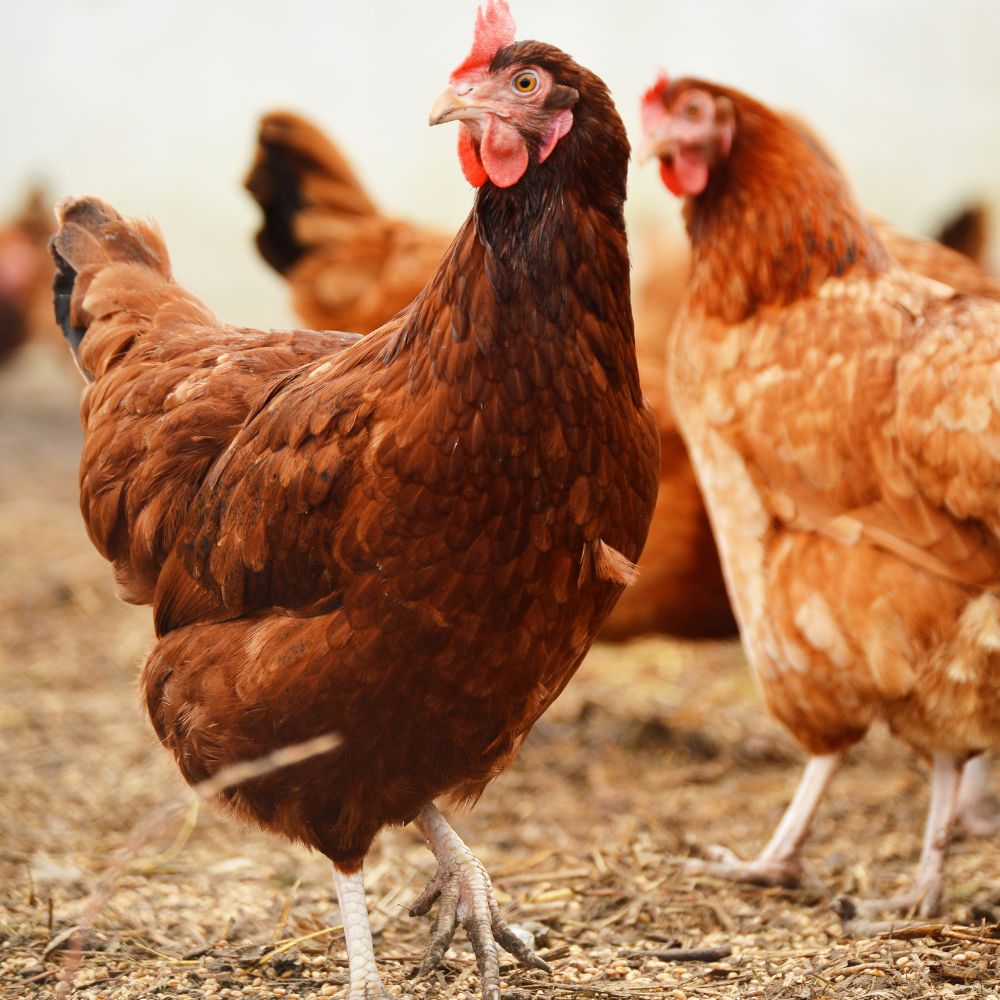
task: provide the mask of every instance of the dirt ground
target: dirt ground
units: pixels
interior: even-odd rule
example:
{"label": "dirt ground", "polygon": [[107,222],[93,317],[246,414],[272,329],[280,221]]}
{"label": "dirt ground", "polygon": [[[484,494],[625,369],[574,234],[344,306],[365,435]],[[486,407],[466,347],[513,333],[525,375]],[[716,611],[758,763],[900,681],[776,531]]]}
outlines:
{"label": "dirt ground", "polygon": [[[903,886],[918,855],[927,790],[923,766],[881,732],[857,749],[822,810],[808,854],[826,894],[734,887],[680,872],[677,859],[719,842],[747,855],[762,846],[792,791],[803,758],[783,731],[765,718],[737,645],[646,640],[594,649],[573,683],[533,733],[511,772],[492,786],[472,813],[453,817],[455,826],[489,869],[510,921],[534,931],[541,954],[554,966],[553,976],[507,968],[505,997],[658,998],[1000,997],[1000,846],[971,838],[955,843],[943,923],[845,926],[829,904],[838,893],[884,893]],[[75,481],[79,442],[76,372],[39,347],[0,377],[0,997],[161,998],[345,996],[346,961],[331,876],[324,860],[261,833],[238,828],[192,799],[140,711],[134,677],[152,638],[148,610],[124,606],[113,597],[108,569],[90,547],[77,509]],[[396,997],[478,997],[474,961],[461,931],[443,969],[423,980],[410,977],[429,934],[429,918],[410,919],[404,909],[435,870],[431,857],[413,832],[393,829],[380,837],[366,868],[378,957],[386,984]],[[669,948],[716,948],[714,961],[657,957]]]}

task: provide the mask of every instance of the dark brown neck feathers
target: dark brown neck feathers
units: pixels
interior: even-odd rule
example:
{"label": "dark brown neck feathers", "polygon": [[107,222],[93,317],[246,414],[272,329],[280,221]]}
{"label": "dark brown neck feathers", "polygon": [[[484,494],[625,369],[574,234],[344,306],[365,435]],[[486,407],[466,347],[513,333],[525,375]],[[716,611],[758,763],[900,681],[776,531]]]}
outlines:
{"label": "dark brown neck feathers", "polygon": [[488,183],[477,193],[475,206],[434,275],[415,303],[391,351],[411,353],[411,367],[429,360],[429,372],[438,382],[472,384],[462,391],[476,400],[491,382],[509,381],[513,398],[547,386],[569,393],[567,370],[580,379],[575,392],[589,381],[597,394],[609,385],[632,396],[636,406],[641,405],[630,297],[630,269],[623,211],[629,149],[624,129],[602,85],[595,94],[586,79],[573,78],[581,93],[573,127],[545,163],[532,162],[521,181],[505,190]]}
{"label": "dark brown neck feathers", "polygon": [[890,258],[850,194],[845,178],[813,138],[763,106],[734,91],[713,87],[711,91],[730,97],[736,109],[736,131],[729,158],[714,169],[704,194],[689,200],[684,211],[693,251],[691,298],[694,305],[729,322],[741,322],[766,305],[784,305],[814,293],[827,279],[859,273],[876,274],[887,266]]}

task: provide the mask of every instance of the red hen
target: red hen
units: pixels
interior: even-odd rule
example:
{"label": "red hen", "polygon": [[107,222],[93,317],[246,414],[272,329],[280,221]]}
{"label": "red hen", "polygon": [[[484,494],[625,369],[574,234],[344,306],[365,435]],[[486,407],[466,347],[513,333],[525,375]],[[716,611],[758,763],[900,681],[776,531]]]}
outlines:
{"label": "red hen", "polygon": [[507,5],[496,1],[481,14],[472,52],[432,110],[432,123],[459,120],[462,169],[478,189],[473,210],[426,287],[409,307],[368,337],[304,332],[264,333],[227,327],[173,280],[160,235],[91,198],[65,203],[55,241],[57,314],[89,381],[83,403],[82,507],[93,542],[112,563],[125,598],[153,604],[158,638],[141,680],[153,726],[189,782],[200,782],[235,764],[332,732],[340,735],[337,749],[229,787],[223,796],[234,813],[316,849],[331,859],[346,930],[353,1000],[380,995],[360,869],[381,826],[415,822],[438,859],[438,873],[413,910],[441,901],[425,969],[441,958],[459,921],[467,928],[479,960],[484,997],[499,998],[499,945],[527,964],[544,966],[503,923],[486,873],[432,804],[440,796],[469,801],[509,765],[528,732],[571,677],[633,572],[656,496],[657,432],[640,390],[634,349],[623,207],[629,147],[604,83],[555,47],[516,41]]}

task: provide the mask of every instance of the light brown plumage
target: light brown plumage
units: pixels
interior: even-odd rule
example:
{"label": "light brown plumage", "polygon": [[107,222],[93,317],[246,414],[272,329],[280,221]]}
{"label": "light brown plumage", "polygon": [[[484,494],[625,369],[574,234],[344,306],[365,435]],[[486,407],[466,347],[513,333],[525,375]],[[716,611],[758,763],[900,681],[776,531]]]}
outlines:
{"label": "light brown plumage", "polygon": [[[995,469],[1000,416],[994,385],[1000,371],[1000,291],[981,274],[972,276],[977,296],[929,279],[901,265],[889,250],[961,279],[967,265],[948,251],[872,228],[857,208],[837,167],[782,118],[736,91],[697,81],[680,81],[651,91],[647,127],[658,143],[667,178],[688,194],[686,216],[693,249],[692,278],[671,336],[667,369],[672,399],[712,516],[743,638],[769,708],[814,756],[838,755],[880,718],[916,750],[937,760],[930,838],[913,891],[885,905],[931,912],[940,903],[943,841],[954,805],[946,800],[967,757],[1000,744],[1000,494]],[[780,881],[796,872],[801,841],[778,834],[755,864],[727,863],[713,871],[757,881]],[[793,810],[802,839],[815,803],[804,802],[830,778],[831,770]],[[706,174],[691,164],[699,156],[710,165]]]}

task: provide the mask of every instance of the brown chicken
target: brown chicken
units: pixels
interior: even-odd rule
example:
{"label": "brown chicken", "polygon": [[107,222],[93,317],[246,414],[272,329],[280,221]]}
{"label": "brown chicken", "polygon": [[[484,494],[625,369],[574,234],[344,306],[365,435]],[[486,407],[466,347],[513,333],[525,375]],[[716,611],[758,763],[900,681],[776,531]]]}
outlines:
{"label": "brown chicken", "polygon": [[817,805],[848,748],[878,719],[933,763],[932,797],[921,859],[911,890],[889,899],[870,901],[864,909],[933,912],[941,901],[946,850],[964,763],[1000,742],[1000,541],[994,452],[1000,423],[991,386],[1000,368],[1000,303],[921,276],[897,262],[855,203],[839,170],[801,131],[746,95],[711,83],[661,78],[643,100],[647,150],[658,155],[665,185],[684,199],[693,263],[686,297],[670,335],[667,366],[671,398],[712,517],[745,646],[769,707],[812,755],[797,793],[770,843],[752,863],[731,856],[699,867],[719,875],[755,882],[783,882],[801,875],[800,851]]}
{"label": "brown chicken", "polygon": [[51,285],[53,270],[47,247],[53,228],[50,205],[42,189],[33,189],[29,194],[18,216],[0,231],[0,363],[6,362],[36,329],[48,331],[53,329],[51,314]]}
{"label": "brown chicken", "polygon": [[425,969],[440,961],[459,921],[466,927],[479,960],[484,998],[499,998],[499,946],[530,966],[546,967],[503,922],[485,871],[433,806],[437,797],[471,801],[510,764],[528,732],[572,676],[618,596],[634,575],[656,493],[657,443],[652,415],[642,398],[635,359],[623,208],[630,146],[604,83],[559,50],[539,42],[516,42],[510,12],[501,0],[479,13],[472,50],[432,109],[430,122],[460,121],[460,166],[478,190],[472,212],[436,272],[412,304],[368,337],[311,332],[265,333],[225,326],[173,280],[161,236],[92,198],[66,202],[55,241],[57,315],[89,381],[82,402],[81,506],[93,541],[113,566],[124,598],[153,605],[158,641],[143,670],[142,687],[153,725],[189,783],[331,732],[340,736],[337,749],[229,787],[223,797],[233,813],[320,851],[332,861],[348,947],[352,1000],[385,995],[374,960],[360,869],[380,827],[414,821],[438,859],[438,873],[411,910],[422,914],[441,898]]}

